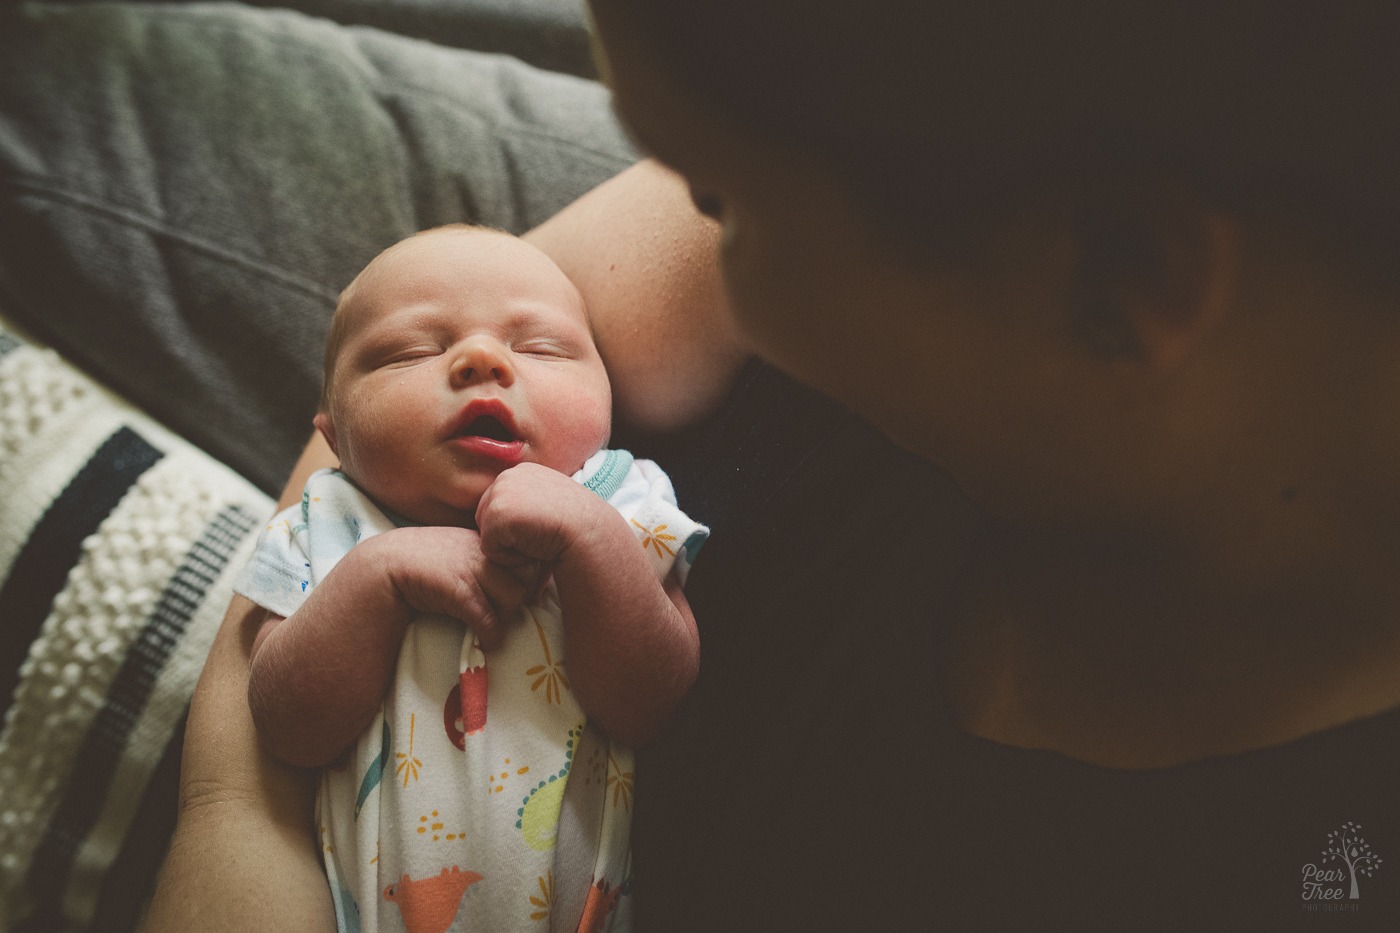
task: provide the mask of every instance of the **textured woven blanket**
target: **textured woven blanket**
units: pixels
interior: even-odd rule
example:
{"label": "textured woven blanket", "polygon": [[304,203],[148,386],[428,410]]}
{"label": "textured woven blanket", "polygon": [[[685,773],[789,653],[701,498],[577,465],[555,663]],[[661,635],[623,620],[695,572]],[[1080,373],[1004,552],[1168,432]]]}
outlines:
{"label": "textured woven blanket", "polygon": [[121,930],[133,926],[173,826],[175,781],[183,713],[231,591],[231,581],[273,504],[249,483],[97,385],[51,351],[33,344],[0,319],[0,707],[5,710],[0,742],[0,931]]}

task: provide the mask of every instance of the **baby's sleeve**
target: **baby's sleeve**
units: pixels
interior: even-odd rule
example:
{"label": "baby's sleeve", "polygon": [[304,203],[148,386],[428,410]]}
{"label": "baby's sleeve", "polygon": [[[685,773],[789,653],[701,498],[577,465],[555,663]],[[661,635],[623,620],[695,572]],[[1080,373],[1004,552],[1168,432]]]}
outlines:
{"label": "baby's sleeve", "polygon": [[286,618],[304,603],[308,594],[352,548],[365,539],[395,527],[395,522],[338,470],[324,469],[315,471],[307,481],[300,504],[280,512],[262,532],[249,563],[234,584],[234,590],[259,605]]}
{"label": "baby's sleeve", "polygon": [[306,555],[304,538],[297,533],[302,522],[302,507],[297,505],[280,512],[261,533],[249,562],[234,583],[234,591],[262,607],[284,617],[290,616],[301,606],[312,587],[311,563]]}
{"label": "baby's sleeve", "polygon": [[693,520],[679,508],[671,481],[658,465],[648,460],[634,460],[617,491],[607,499],[626,520],[660,580],[674,572],[683,586],[698,553],[711,533],[706,526]]}

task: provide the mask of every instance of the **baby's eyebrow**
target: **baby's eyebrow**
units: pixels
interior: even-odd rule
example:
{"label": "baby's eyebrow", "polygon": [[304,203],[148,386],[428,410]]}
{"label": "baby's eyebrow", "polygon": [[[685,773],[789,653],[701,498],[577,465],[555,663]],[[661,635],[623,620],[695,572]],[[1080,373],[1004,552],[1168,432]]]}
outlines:
{"label": "baby's eyebrow", "polygon": [[524,326],[545,324],[574,327],[586,333],[590,327],[585,316],[575,316],[565,312],[552,303],[531,301],[518,303],[504,319],[503,324],[508,329],[518,329]]}
{"label": "baby's eyebrow", "polygon": [[441,312],[429,309],[415,310],[402,310],[394,309],[367,322],[361,330],[359,336],[372,341],[388,339],[399,333],[415,334],[423,332],[447,330],[451,323],[445,320]]}
{"label": "baby's eyebrow", "polygon": [[363,360],[393,349],[406,342],[427,337],[435,337],[443,328],[434,324],[426,315],[417,315],[407,318],[389,317],[377,319],[368,323],[357,333],[348,336],[344,344],[347,349],[351,349],[354,358]]}

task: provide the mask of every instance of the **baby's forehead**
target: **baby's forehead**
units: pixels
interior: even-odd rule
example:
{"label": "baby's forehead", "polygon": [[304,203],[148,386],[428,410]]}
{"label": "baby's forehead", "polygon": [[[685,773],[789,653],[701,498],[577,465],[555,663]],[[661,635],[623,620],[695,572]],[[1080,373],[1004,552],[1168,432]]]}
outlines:
{"label": "baby's forehead", "polygon": [[394,244],[374,258],[355,280],[360,286],[374,289],[411,288],[418,283],[440,280],[460,281],[464,284],[474,281],[486,282],[511,274],[512,267],[523,261],[528,262],[535,259],[528,246],[516,238],[494,231],[466,227],[429,229]]}
{"label": "baby's forehead", "polygon": [[481,228],[455,227],[433,229],[399,242],[376,257],[344,291],[337,309],[346,329],[358,330],[407,307],[470,307],[473,317],[507,317],[526,305],[539,317],[565,316],[575,318],[587,327],[589,322],[581,296],[573,284],[547,255],[514,235]]}

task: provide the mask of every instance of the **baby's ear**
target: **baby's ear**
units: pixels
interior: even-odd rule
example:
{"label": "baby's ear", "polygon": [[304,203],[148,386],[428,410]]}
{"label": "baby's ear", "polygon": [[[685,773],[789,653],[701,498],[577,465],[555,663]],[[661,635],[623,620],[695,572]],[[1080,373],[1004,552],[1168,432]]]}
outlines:
{"label": "baby's ear", "polygon": [[334,425],[328,413],[321,411],[314,416],[313,425],[322,435],[333,452],[339,457],[337,446]]}

